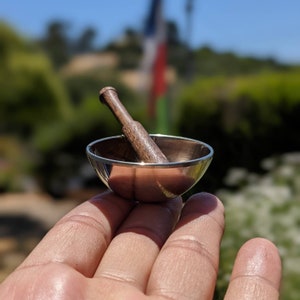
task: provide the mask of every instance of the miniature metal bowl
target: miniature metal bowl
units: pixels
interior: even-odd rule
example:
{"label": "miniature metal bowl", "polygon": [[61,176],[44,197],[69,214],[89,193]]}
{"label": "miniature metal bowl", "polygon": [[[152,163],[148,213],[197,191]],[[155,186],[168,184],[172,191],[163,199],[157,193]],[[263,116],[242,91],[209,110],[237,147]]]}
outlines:
{"label": "miniature metal bowl", "polygon": [[208,168],[213,156],[213,148],[206,143],[192,139],[175,136],[152,134],[151,137],[168,159],[169,163],[144,163],[139,160],[135,152],[129,142],[123,135],[104,138],[94,141],[88,145],[86,149],[88,158],[95,171],[104,184],[113,191],[124,198],[142,202],[160,202],[172,199],[183,194],[193,187],[200,179]]}

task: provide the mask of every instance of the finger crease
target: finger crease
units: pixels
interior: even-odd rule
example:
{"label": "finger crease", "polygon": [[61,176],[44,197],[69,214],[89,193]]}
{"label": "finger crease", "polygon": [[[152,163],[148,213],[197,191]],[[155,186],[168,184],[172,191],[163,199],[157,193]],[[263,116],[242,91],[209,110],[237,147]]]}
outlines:
{"label": "finger crease", "polygon": [[191,298],[191,294],[187,295],[179,291],[176,292],[173,290],[168,289],[164,288],[159,288],[155,289],[152,289],[151,292],[150,299],[158,299],[159,296],[159,299],[170,300],[176,300],[178,299],[185,300],[183,299],[190,300],[195,298]]}
{"label": "finger crease", "polygon": [[29,264],[23,265],[21,265],[14,271],[17,272],[23,271],[29,269],[42,268],[46,268],[52,266],[50,265],[55,265],[65,267],[70,267],[73,269],[70,265],[62,261],[56,260],[55,259],[50,261],[45,262]]}
{"label": "finger crease", "polygon": [[278,291],[276,284],[266,278],[262,276],[253,274],[254,275],[247,274],[245,275],[239,275],[235,277],[234,277],[229,281],[232,282],[233,282],[239,279],[245,279],[258,280],[258,281],[266,283],[269,286],[273,288]]}
{"label": "finger crease", "polygon": [[218,270],[218,265],[219,264],[215,263],[215,258],[211,253],[206,246],[206,244],[201,242],[194,237],[195,236],[186,235],[168,242],[164,248],[163,247],[163,251],[164,251],[171,248],[172,249],[181,249],[185,251],[187,256],[189,255],[188,252],[193,252],[207,260],[209,264],[213,269],[216,274],[217,274]]}
{"label": "finger crease", "polygon": [[97,231],[103,238],[106,246],[108,245],[110,241],[111,235],[110,233],[106,233],[106,230],[104,225],[93,217],[92,217],[88,215],[81,214],[77,214],[63,219],[57,223],[53,229],[55,229],[61,226],[65,227],[70,226],[69,230],[75,231],[79,228],[82,232],[82,226],[86,227],[91,228]]}
{"label": "finger crease", "polygon": [[135,278],[131,277],[128,277],[126,273],[125,277],[123,274],[119,274],[121,275],[105,272],[103,272],[96,276],[99,278],[97,279],[101,278],[116,282],[122,283],[129,284],[133,286],[138,286],[138,282]]}

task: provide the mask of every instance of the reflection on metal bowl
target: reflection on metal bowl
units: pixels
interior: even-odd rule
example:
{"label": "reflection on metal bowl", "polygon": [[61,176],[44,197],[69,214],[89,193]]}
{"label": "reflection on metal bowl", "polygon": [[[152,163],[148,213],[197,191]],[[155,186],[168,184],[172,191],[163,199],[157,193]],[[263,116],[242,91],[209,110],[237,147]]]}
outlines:
{"label": "reflection on metal bowl", "polygon": [[197,183],[206,171],[213,157],[213,148],[204,142],[182,137],[165,135],[153,135],[151,137],[170,161],[162,164],[148,163],[144,163],[139,160],[136,155],[130,144],[124,136],[116,136],[100,139],[90,143],[87,147],[87,155],[91,164],[104,184],[117,194],[125,198],[137,201],[146,202],[160,202],[172,199],[185,193]]}

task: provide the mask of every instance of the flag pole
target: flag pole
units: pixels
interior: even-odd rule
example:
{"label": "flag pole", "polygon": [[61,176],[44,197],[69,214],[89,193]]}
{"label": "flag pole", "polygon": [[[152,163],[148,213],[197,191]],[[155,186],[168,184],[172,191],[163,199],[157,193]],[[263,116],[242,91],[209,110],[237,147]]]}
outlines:
{"label": "flag pole", "polygon": [[191,46],[192,26],[192,14],[194,6],[193,0],[187,0],[186,5],[186,38],[187,56],[186,73],[186,77],[188,82],[192,80],[193,78],[194,73],[193,60],[193,54]]}

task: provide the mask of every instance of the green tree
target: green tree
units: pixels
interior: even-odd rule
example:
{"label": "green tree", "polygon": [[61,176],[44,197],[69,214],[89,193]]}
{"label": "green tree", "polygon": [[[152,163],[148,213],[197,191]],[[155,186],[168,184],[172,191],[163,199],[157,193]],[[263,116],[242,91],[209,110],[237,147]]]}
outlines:
{"label": "green tree", "polygon": [[86,27],[88,28],[85,28],[77,39],[77,40],[74,41],[74,44],[72,48],[74,48],[72,52],[78,53],[91,52],[95,50],[94,47],[94,41],[97,34],[95,29],[91,27]]}
{"label": "green tree", "polygon": [[2,23],[0,26],[0,49],[1,53],[0,58],[1,67],[0,72],[0,81],[1,85],[0,94],[0,129],[2,132],[18,134],[24,137],[32,136],[36,130],[44,124],[59,118],[67,118],[71,113],[71,107],[65,90],[57,76],[54,72],[50,63],[46,56],[31,43],[18,36],[12,29]]}
{"label": "green tree", "polygon": [[197,75],[211,76],[222,75],[230,76],[240,74],[254,74],[262,71],[271,70],[282,70],[289,69],[287,65],[278,63],[273,58],[262,59],[251,57],[246,56],[242,57],[232,52],[218,52],[214,50],[209,46],[205,46],[200,48],[193,51],[194,59],[195,71]]}
{"label": "green tree", "polygon": [[71,48],[71,42],[68,35],[67,30],[69,26],[66,22],[62,21],[53,21],[47,26],[46,33],[44,37],[38,41],[44,50],[48,55],[56,68],[59,68],[66,63],[67,63],[70,58],[71,54],[70,50]]}
{"label": "green tree", "polygon": [[119,56],[119,69],[133,69],[137,68],[140,62],[141,57],[142,53],[142,46],[141,42],[142,38],[140,33],[138,31],[131,28],[126,28],[122,37],[110,43],[105,47],[104,51],[111,51],[116,52]]}
{"label": "green tree", "polygon": [[[41,129],[57,122],[62,119],[67,120],[71,118],[72,114],[72,108],[65,90],[57,74],[53,71],[51,63],[45,55],[32,43],[22,38],[4,23],[0,23],[0,87],[0,137],[2,142],[1,149],[1,156],[2,164],[7,166],[7,175],[0,184],[0,188],[4,189],[18,186],[17,182],[21,174],[25,173],[38,163],[39,156],[34,155],[38,153],[37,144],[33,143]],[[17,151],[14,147],[20,147],[21,151]],[[14,153],[18,156],[14,158]],[[17,177],[13,177],[15,173]]]}

